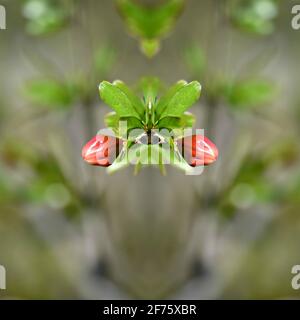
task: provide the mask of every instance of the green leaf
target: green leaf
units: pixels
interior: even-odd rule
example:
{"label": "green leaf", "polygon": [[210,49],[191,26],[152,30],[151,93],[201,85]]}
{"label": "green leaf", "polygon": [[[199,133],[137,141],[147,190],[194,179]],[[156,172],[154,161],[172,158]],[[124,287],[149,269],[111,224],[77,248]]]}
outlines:
{"label": "green leaf", "polygon": [[124,92],[131,102],[135,109],[139,114],[142,119],[144,117],[145,109],[144,104],[143,104],[141,99],[137,96],[135,94],[125,83],[119,80],[115,81],[114,80],[113,85],[114,85]]}
{"label": "green leaf", "polygon": [[109,112],[111,113],[106,114],[104,120],[106,126],[110,128],[114,128],[118,126],[119,121],[120,117],[114,112]]}
{"label": "green leaf", "polygon": [[144,77],[140,80],[139,84],[139,88],[142,92],[144,98],[144,102],[147,103],[150,101],[153,103],[154,103],[160,89],[161,89],[162,85],[162,84],[159,78],[155,77]]}
{"label": "green leaf", "polygon": [[199,99],[201,91],[201,86],[199,82],[195,81],[192,82],[188,84],[187,84],[182,88],[171,98],[169,102],[164,109],[160,117],[160,119],[167,117],[181,117],[184,112],[189,108]]}
{"label": "green leaf", "polygon": [[158,93],[162,86],[162,84],[159,78],[153,77],[145,77],[140,80],[138,88],[142,91],[143,96],[143,100],[145,107],[145,119],[144,121],[147,125],[152,127],[155,121],[155,110],[157,99],[157,97]]}
{"label": "green leaf", "polygon": [[121,89],[114,85],[106,81],[102,81],[99,87],[100,95],[100,96],[103,101],[113,109],[115,110],[117,114],[121,117],[134,117],[140,119],[141,119],[141,117],[133,105],[128,97]]}
{"label": "green leaf", "polygon": [[122,118],[119,120],[123,121],[127,121],[127,126],[128,130],[134,129],[137,128],[143,128],[143,125],[138,119],[131,117],[127,118]]}
{"label": "green leaf", "polygon": [[274,96],[275,92],[275,88],[273,84],[267,81],[263,80],[257,80],[254,79],[240,82],[230,85],[225,88],[225,96],[229,104],[233,107],[237,108],[237,107],[246,109],[247,108],[252,108],[261,105],[266,104],[270,102]]}
{"label": "green leaf", "polygon": [[179,81],[171,87],[168,90],[159,100],[156,106],[155,113],[156,111],[156,116],[159,120],[161,114],[163,112],[170,101],[177,92],[187,84],[187,82],[183,80],[182,80],[180,81]]}
{"label": "green leaf", "polygon": [[25,88],[25,94],[36,104],[53,108],[58,108],[67,107],[71,105],[73,101],[76,94],[76,89],[72,86],[57,82],[53,80],[39,80],[31,81]]}
{"label": "green leaf", "polygon": [[120,121],[126,121],[127,123],[127,130],[129,130],[137,128],[143,128],[143,124],[137,118],[131,117],[126,118],[122,117],[120,118],[115,112],[111,112],[106,115],[104,120],[107,127],[115,129],[119,129],[120,123]]}
{"label": "green leaf", "polygon": [[192,128],[196,120],[194,115],[190,113],[186,113],[180,118],[172,117],[168,117],[164,118],[158,122],[158,128],[166,128],[170,129],[181,128]]}

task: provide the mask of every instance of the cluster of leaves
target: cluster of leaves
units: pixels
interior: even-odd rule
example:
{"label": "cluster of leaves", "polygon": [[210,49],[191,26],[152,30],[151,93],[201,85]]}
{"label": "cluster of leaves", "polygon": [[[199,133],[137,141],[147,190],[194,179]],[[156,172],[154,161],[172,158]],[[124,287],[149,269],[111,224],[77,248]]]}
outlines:
{"label": "cluster of leaves", "polygon": [[[160,141],[168,143],[174,151],[173,137],[168,134],[169,131],[178,129],[177,135],[180,136],[181,130],[185,128],[191,128],[195,121],[195,116],[186,111],[200,98],[201,88],[199,82],[195,81],[188,83],[184,81],[179,81],[169,88],[165,90],[163,95],[159,96],[158,93],[163,90],[162,85],[158,79],[154,78],[143,78],[135,90],[133,90],[120,81],[116,81],[112,83],[104,81],[99,85],[100,95],[103,101],[115,111],[107,114],[105,121],[107,126],[113,129],[117,136],[124,139],[124,134],[120,130],[119,125],[120,121],[126,121],[127,125],[127,130],[125,133],[125,139],[129,140],[125,147],[128,149],[140,138],[140,133],[138,137],[129,134],[132,129],[139,129],[143,131],[143,135],[147,137],[154,129],[158,129],[158,137]],[[140,144],[141,157],[148,157],[149,150],[153,151],[153,145],[148,147],[148,142]],[[110,172],[116,169],[119,165],[127,151],[126,149],[109,169]],[[178,166],[186,169],[191,169],[180,155],[174,152],[175,155],[179,157],[179,162]],[[164,156],[163,143],[154,147],[161,156],[161,163]],[[162,129],[166,129],[165,134],[161,133]],[[138,93],[141,93],[142,98],[139,98]],[[161,168],[164,168],[162,163]]]}
{"label": "cluster of leaves", "polygon": [[68,1],[48,0],[25,0],[23,6],[23,14],[26,19],[27,23],[26,28],[28,32],[33,35],[43,35],[54,32],[59,30],[70,22],[71,15],[70,8],[70,4]]}
{"label": "cluster of leaves", "polygon": [[278,14],[278,0],[233,0],[232,3],[230,15],[231,21],[239,28],[248,32],[260,35],[268,35],[274,31],[274,21]]}
{"label": "cluster of leaves", "polygon": [[166,0],[164,4],[158,5],[146,5],[138,4],[132,0],[117,0],[117,4],[119,11],[125,22],[131,34],[139,39],[140,39],[141,49],[144,54],[148,57],[152,57],[159,51],[160,45],[160,40],[168,34],[173,27],[180,13],[182,12],[185,0]]}

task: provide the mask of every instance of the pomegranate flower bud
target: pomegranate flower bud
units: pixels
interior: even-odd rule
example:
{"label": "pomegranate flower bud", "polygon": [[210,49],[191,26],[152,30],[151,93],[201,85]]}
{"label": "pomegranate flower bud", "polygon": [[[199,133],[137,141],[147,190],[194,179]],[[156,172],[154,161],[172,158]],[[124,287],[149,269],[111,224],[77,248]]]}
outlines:
{"label": "pomegranate flower bud", "polygon": [[179,149],[182,155],[189,165],[194,167],[203,165],[207,165],[211,164],[217,160],[218,156],[218,150],[214,143],[211,142],[207,137],[200,135],[194,135],[186,137],[177,140],[178,149]]}
{"label": "pomegranate flower bud", "polygon": [[97,135],[89,141],[82,149],[82,158],[88,163],[92,165],[98,166],[102,166],[106,167],[110,166],[119,154],[119,144],[120,140],[118,138],[111,136]]}

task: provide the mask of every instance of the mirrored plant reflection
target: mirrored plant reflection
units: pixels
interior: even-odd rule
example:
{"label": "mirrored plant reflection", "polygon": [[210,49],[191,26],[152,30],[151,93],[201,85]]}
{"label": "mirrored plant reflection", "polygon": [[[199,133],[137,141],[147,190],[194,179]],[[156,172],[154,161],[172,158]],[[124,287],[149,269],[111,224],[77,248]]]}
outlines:
{"label": "mirrored plant reflection", "polygon": [[[6,1],[9,17],[9,29],[0,33],[0,64],[1,68],[0,107],[0,263],[7,268],[7,292],[0,291],[1,298],[38,299],[180,298],[184,299],[231,298],[298,298],[298,291],[291,288],[291,267],[299,262],[299,214],[300,200],[299,93],[297,88],[299,73],[299,33],[291,29],[288,2],[275,2],[276,15],[258,15],[250,1],[235,1],[236,7],[229,1],[189,0],[179,20],[170,19],[172,28],[158,37],[160,41],[173,29],[172,35],[162,42],[162,51],[149,61],[139,52],[137,42],[126,35],[127,23],[123,25],[113,1],[53,1],[45,12],[51,16],[58,9],[57,24],[44,29],[38,24],[37,33],[28,32],[34,15],[24,16],[24,6],[28,1]],[[147,101],[158,103],[168,90],[168,84],[196,89],[201,82],[202,89],[200,100],[197,89],[188,104],[189,109],[159,119],[160,128],[203,128],[205,136],[218,148],[219,158],[214,164],[206,167],[201,176],[189,176],[170,166],[165,177],[156,167],[148,166],[135,175],[131,167],[116,171],[114,175],[108,175],[105,169],[87,165],[81,158],[82,147],[96,135],[99,128],[112,127],[119,116],[116,109],[111,110],[109,93],[99,100],[98,84],[103,83],[112,90],[126,84],[144,107]],[[161,137],[146,134],[142,124],[143,135],[136,140],[145,148],[151,139],[155,147],[162,141]],[[157,100],[142,91],[149,80],[156,92]],[[136,126],[147,119],[143,110],[131,123]],[[136,81],[146,75],[157,75],[156,79],[147,77],[136,87]],[[95,161],[93,150],[98,150],[97,142],[91,150],[89,161]],[[189,142],[192,164],[194,147],[192,137]],[[247,21],[238,25],[237,14]],[[107,160],[101,151],[96,160]],[[179,79],[186,79],[186,83],[175,83]],[[167,2],[155,1],[158,6]],[[148,125],[153,120],[148,116]]]}

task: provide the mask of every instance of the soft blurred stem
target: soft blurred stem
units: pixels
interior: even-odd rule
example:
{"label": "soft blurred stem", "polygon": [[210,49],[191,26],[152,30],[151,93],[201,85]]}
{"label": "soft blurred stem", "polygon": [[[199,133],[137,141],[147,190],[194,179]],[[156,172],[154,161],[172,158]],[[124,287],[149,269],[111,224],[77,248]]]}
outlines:
{"label": "soft blurred stem", "polygon": [[166,176],[167,175],[165,166],[162,162],[159,166],[161,174],[163,175],[161,176]]}
{"label": "soft blurred stem", "polygon": [[137,176],[139,173],[142,167],[142,166],[141,162],[139,162],[135,165],[134,172],[134,176]]}

